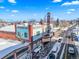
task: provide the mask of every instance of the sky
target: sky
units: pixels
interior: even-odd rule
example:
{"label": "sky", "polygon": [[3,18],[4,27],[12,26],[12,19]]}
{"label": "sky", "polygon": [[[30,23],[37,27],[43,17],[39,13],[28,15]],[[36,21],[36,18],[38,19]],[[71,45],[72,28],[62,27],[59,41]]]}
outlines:
{"label": "sky", "polygon": [[4,19],[8,21],[17,21],[26,20],[30,20],[34,19],[39,20],[42,18],[46,18],[45,17],[47,13],[47,12],[51,12],[51,17],[53,17],[55,19],[59,18],[60,19],[65,19],[69,20],[78,18],[79,16],[79,0],[0,0],[0,19]]}

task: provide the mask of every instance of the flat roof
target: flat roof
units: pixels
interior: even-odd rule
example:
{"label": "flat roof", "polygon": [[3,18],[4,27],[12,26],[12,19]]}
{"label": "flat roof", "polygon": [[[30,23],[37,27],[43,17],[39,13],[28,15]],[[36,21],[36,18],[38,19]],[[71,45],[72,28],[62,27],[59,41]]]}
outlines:
{"label": "flat roof", "polygon": [[[22,23],[20,24],[16,24],[17,27],[27,27],[29,23]],[[41,24],[39,23],[31,23],[30,24],[34,26],[32,27],[41,26]],[[44,25],[46,25],[45,23]]]}
{"label": "flat roof", "polygon": [[0,28],[0,31],[4,31],[11,32],[15,32],[15,26],[13,25],[7,25],[5,26]]}
{"label": "flat roof", "polygon": [[1,51],[7,48],[21,43],[20,41],[13,40],[0,38],[0,51]]}
{"label": "flat roof", "polygon": [[1,59],[7,55],[15,50],[20,49],[18,48],[24,47],[29,45],[28,41],[27,43],[23,43],[25,44],[21,43],[14,46],[12,46],[1,51],[0,52],[0,59]]}
{"label": "flat roof", "polygon": [[16,24],[16,27],[27,27],[28,25],[28,23],[23,23],[19,24]]}
{"label": "flat roof", "polygon": [[0,59],[1,59],[13,51],[22,47],[30,45],[29,44],[29,42],[23,43],[19,41],[12,40],[8,39],[4,39],[0,38]]}

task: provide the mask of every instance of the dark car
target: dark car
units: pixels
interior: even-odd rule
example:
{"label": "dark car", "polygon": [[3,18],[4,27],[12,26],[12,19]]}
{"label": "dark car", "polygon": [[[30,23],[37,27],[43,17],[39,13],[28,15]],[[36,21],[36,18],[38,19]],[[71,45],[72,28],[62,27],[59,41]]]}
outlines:
{"label": "dark car", "polygon": [[62,39],[59,39],[58,42],[61,42]]}
{"label": "dark car", "polygon": [[55,59],[55,55],[53,54],[49,54],[49,57],[46,59]]}

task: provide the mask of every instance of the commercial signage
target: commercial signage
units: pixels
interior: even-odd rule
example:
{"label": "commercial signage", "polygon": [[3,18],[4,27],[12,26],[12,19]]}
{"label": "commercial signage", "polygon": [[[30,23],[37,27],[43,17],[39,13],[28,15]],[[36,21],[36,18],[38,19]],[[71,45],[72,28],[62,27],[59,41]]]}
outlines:
{"label": "commercial signage", "polygon": [[16,30],[16,34],[17,38],[19,38],[27,40],[29,39],[29,32],[28,27],[17,27]]}

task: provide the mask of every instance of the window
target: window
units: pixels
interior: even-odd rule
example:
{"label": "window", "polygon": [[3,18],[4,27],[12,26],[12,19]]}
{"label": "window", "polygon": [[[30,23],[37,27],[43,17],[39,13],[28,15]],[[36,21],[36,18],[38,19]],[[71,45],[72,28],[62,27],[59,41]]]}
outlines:
{"label": "window", "polygon": [[25,37],[27,37],[27,33],[25,31],[24,36]]}
{"label": "window", "polygon": [[18,33],[17,33],[19,37],[20,35],[19,31]]}
{"label": "window", "polygon": [[21,33],[19,32],[17,32],[17,37],[20,38],[21,38]]}
{"label": "window", "polygon": [[37,36],[40,35],[40,31],[37,31]]}
{"label": "window", "polygon": [[27,48],[23,48],[23,49],[17,52],[17,56],[23,53],[29,49]]}
{"label": "window", "polygon": [[14,59],[14,55],[12,55],[7,58],[8,59]]}

